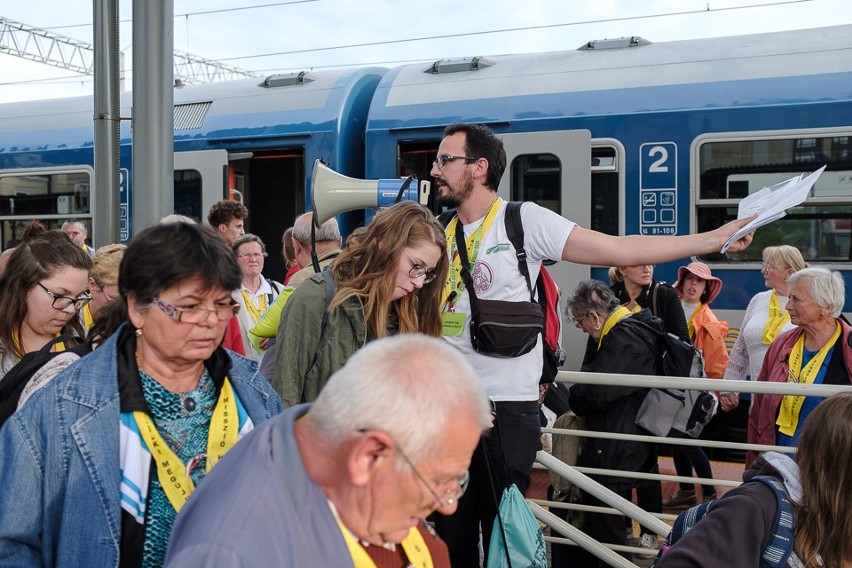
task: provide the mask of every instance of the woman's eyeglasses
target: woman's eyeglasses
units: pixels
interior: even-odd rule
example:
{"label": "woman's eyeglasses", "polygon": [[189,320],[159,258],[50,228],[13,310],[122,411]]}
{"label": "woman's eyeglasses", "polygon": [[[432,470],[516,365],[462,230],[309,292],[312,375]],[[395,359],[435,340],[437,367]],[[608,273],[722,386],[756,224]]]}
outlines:
{"label": "woman's eyeglasses", "polygon": [[40,282],[36,283],[49,295],[53,298],[52,307],[57,310],[63,310],[73,305],[75,310],[80,310],[92,300],[91,296],[85,293],[83,295],[76,297],[65,296],[52,291],[45,286]]}
{"label": "woman's eyeglasses", "polygon": [[156,297],[155,296],[153,304],[156,306],[174,321],[184,323],[197,324],[208,321],[211,314],[215,314],[218,321],[228,321],[239,312],[240,307],[238,303],[232,302],[226,305],[221,305],[217,306],[212,309],[200,308],[193,308],[189,309],[179,308]]}
{"label": "woman's eyeglasses", "polygon": [[591,313],[588,313],[584,315],[578,318],[579,317],[572,317],[573,321],[573,325],[578,329],[582,329],[582,323],[587,317],[591,315]]}
{"label": "woman's eyeglasses", "polygon": [[426,284],[435,280],[436,277],[435,268],[430,269],[418,263],[413,258],[409,257],[412,267],[409,271],[409,276],[412,278],[418,278],[425,277],[423,283]]}

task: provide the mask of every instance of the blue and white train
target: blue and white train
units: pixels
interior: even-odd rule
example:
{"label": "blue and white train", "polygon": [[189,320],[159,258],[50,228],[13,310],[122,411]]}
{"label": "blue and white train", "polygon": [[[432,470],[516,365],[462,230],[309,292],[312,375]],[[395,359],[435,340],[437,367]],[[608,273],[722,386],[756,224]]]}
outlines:
{"label": "blue and white train", "polygon": [[[211,203],[238,189],[251,212],[247,226],[270,246],[269,275],[281,275],[280,234],[310,204],[310,167],[319,158],[347,177],[382,179],[413,175],[426,180],[445,125],[458,121],[485,122],[503,137],[510,162],[498,192],[505,198],[537,201],[582,225],[613,234],[685,234],[714,228],[735,216],[740,198],[778,181],[828,165],[806,202],[782,219],[760,230],[748,252],[704,258],[726,285],[713,307],[736,328],[750,296],[764,289],[760,252],[764,246],[785,243],[799,247],[811,263],[827,265],[850,275],[852,222],[852,25],[790,32],[652,44],[639,37],[592,42],[572,51],[445,60],[386,69],[373,67],[271,76],[259,85],[257,80],[182,87],[175,90],[175,211],[202,219]],[[91,97],[0,105],[0,242],[16,236],[27,219],[38,218],[56,225],[72,216],[91,220],[98,190],[92,183],[93,138]],[[129,192],[156,190],[129,187],[131,131],[124,123],[121,132],[122,204],[130,204]],[[588,275],[606,279],[605,268],[562,265],[555,272],[564,290]],[[657,277],[672,282],[679,262],[657,266]],[[132,212],[122,208],[123,239],[132,235]],[[358,214],[342,215],[346,228],[358,223]],[[122,116],[130,116],[130,97],[122,98]],[[97,225],[90,231],[96,244],[101,245]],[[572,329],[565,342],[581,344]]]}

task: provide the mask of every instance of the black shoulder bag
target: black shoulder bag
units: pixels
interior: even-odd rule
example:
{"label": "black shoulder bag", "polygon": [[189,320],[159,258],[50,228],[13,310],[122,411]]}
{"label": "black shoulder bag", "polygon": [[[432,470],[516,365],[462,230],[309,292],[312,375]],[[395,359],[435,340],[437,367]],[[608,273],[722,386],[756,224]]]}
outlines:
{"label": "black shoulder bag", "polygon": [[471,310],[471,319],[470,328],[472,345],[475,351],[489,356],[511,358],[523,355],[532,350],[544,328],[545,317],[540,305],[534,298],[528,272],[524,274],[530,294],[530,301],[519,301],[487,300],[476,298],[464,238],[462,222],[457,221],[455,236],[462,267],[461,276],[469,295]]}

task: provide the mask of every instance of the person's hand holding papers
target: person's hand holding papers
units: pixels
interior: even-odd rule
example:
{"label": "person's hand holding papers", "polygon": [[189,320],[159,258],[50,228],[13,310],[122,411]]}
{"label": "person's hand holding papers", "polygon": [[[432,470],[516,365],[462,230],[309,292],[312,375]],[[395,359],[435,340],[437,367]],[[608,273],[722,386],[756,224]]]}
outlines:
{"label": "person's hand holding papers", "polygon": [[[802,203],[808,196],[812,187],[824,170],[826,165],[806,177],[802,174],[798,176],[769,187],[765,187],[741,200],[738,211],[738,222],[747,219],[752,219],[745,223],[727,240],[720,252],[737,252],[745,247],[739,246],[742,239],[759,227],[785,216],[786,210]],[[729,227],[730,223],[723,227]]]}

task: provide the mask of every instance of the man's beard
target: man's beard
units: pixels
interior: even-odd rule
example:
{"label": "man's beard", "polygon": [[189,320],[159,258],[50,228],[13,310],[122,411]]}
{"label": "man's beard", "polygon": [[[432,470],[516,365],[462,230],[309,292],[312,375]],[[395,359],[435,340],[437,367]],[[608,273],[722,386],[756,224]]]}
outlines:
{"label": "man's beard", "polygon": [[448,185],[442,186],[448,190],[439,196],[438,200],[439,204],[445,207],[457,208],[465,201],[469,198],[473,190],[473,182],[472,177],[468,174],[460,181],[460,185],[458,191],[450,191]]}

